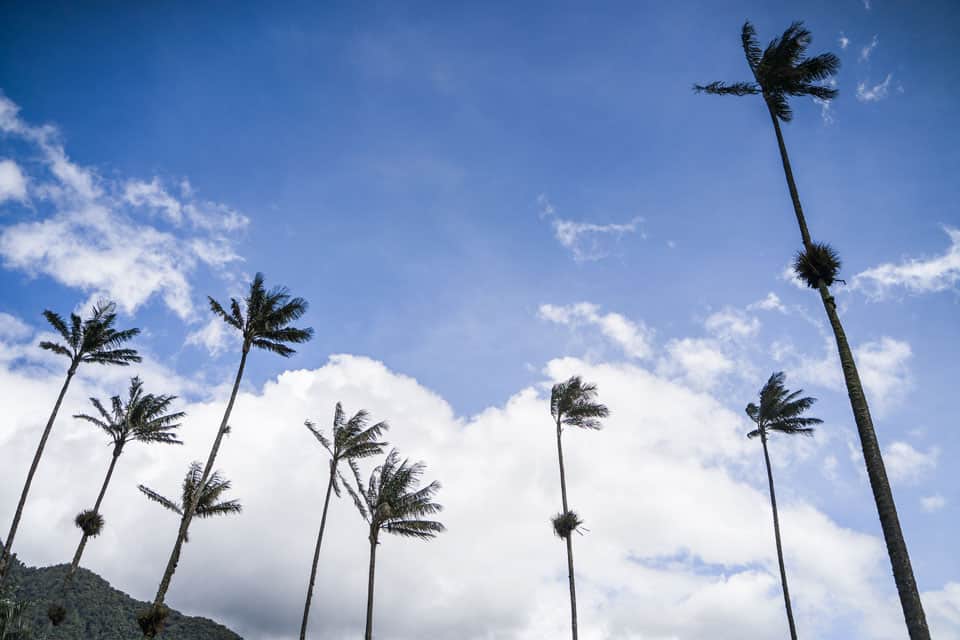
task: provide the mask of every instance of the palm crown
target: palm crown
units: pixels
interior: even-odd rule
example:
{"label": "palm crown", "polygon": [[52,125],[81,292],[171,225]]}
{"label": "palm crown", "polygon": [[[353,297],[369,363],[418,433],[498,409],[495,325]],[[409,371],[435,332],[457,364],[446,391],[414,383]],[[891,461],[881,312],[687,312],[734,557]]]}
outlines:
{"label": "palm crown", "polygon": [[389,428],[387,422],[379,422],[369,427],[369,414],[363,410],[358,411],[352,418],[346,419],[340,402],[335,407],[332,440],[328,437],[311,421],[306,421],[305,425],[331,456],[331,469],[335,472],[332,478],[333,489],[337,496],[341,496],[340,481],[358,504],[358,509],[362,506],[351,485],[336,468],[341,460],[346,460],[353,472],[355,480],[359,478],[359,470],[355,460],[381,454],[386,443],[377,440],[383,432]]}
{"label": "palm crown", "polygon": [[73,417],[89,422],[98,427],[112,439],[116,453],[120,451],[126,443],[133,441],[153,443],[182,444],[176,435],[175,430],[180,427],[179,420],[185,416],[184,412],[167,413],[176,396],[147,394],[143,390],[143,383],[139,377],[133,377],[131,381],[127,401],[123,402],[119,396],[112,396],[109,410],[96,398],[90,398],[91,403],[100,415],[100,418],[82,413]]}
{"label": "palm crown", "polygon": [[[243,510],[241,504],[236,500],[221,501],[221,496],[231,488],[231,482],[221,475],[219,471],[214,471],[210,476],[200,492],[197,507],[194,513],[196,517],[202,518],[239,513]],[[192,462],[183,482],[180,501],[176,502],[165,497],[143,485],[138,485],[138,489],[149,499],[158,503],[165,508],[183,517],[185,507],[189,504],[201,481],[204,468],[200,462]],[[185,536],[184,542],[188,541]]]}
{"label": "palm crown", "polygon": [[236,298],[231,298],[228,312],[218,301],[208,297],[211,310],[223,320],[242,334],[244,352],[248,351],[251,346],[263,349],[288,357],[296,352],[285,343],[305,343],[314,335],[312,328],[299,329],[288,325],[303,316],[309,304],[302,298],[290,296],[288,288],[276,287],[268,291],[264,288],[264,275],[257,272],[242,305]]}
{"label": "palm crown", "polygon": [[831,100],[837,95],[837,89],[820,84],[835,74],[840,66],[840,59],[832,53],[821,54],[811,58],[804,57],[812,38],[810,31],[800,22],[793,22],[781,36],[772,40],[765,49],[761,49],[753,26],[748,20],[742,27],[742,44],[747,62],[753,73],[754,81],[729,83],[720,81],[694,86],[696,91],[719,95],[742,95],[762,94],[772,113],[782,120],[789,121],[793,118],[788,97],[809,96],[822,100]]}
{"label": "palm crown", "polygon": [[812,435],[814,430],[811,425],[822,424],[822,419],[802,416],[817,400],[811,397],[801,397],[802,390],[791,392],[784,387],[785,377],[784,372],[776,372],[770,376],[767,382],[760,391],[760,404],[748,403],[745,411],[758,427],[746,435],[751,438],[766,435],[769,430],[791,435]]}
{"label": "palm crown", "polygon": [[41,348],[69,358],[74,368],[82,362],[91,363],[112,364],[126,366],[133,362],[140,362],[141,358],[134,349],[123,348],[122,345],[140,333],[139,329],[116,330],[113,326],[116,320],[116,306],[112,301],[98,301],[92,308],[91,316],[85,320],[75,313],[71,313],[69,325],[59,314],[46,309],[43,314],[47,321],[63,338],[64,342],[43,341],[38,344]]}
{"label": "palm crown", "polygon": [[597,394],[597,386],[592,383],[584,383],[579,376],[574,376],[565,382],[556,384],[552,387],[550,408],[551,414],[560,425],[576,426],[580,428],[597,430],[602,427],[600,419],[608,417],[609,411],[606,406],[595,401]]}
{"label": "palm crown", "polygon": [[371,528],[371,536],[374,540],[380,530],[397,535],[429,540],[445,530],[444,524],[426,518],[442,511],[442,506],[432,501],[441,484],[435,480],[424,487],[417,489],[425,468],[423,462],[411,463],[405,458],[401,463],[398,451],[393,448],[384,462],[372,471],[367,488],[358,480],[359,494],[362,500],[357,502],[357,507]]}

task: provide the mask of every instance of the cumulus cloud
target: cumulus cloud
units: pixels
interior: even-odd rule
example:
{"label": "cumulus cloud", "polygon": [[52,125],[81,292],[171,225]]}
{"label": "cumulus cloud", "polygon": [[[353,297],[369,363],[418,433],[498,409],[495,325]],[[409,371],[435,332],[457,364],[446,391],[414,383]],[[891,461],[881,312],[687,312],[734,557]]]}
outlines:
{"label": "cumulus cloud", "polygon": [[17,163],[11,160],[5,159],[0,161],[0,204],[8,200],[26,201],[27,197],[27,180]]}
{"label": "cumulus cloud", "polygon": [[844,32],[841,31],[840,35],[838,39],[838,43],[841,49],[844,50],[847,48],[850,43],[850,39],[845,36]]}
{"label": "cumulus cloud", "polygon": [[[197,199],[191,191],[181,190],[179,197],[166,190],[158,177],[146,182],[131,180],[122,183],[101,177],[91,169],[73,162],[67,155],[55,127],[31,125],[20,117],[17,105],[0,94],[0,131],[26,144],[33,154],[30,181],[42,215],[9,221],[0,230],[0,255],[5,266],[31,274],[48,276],[65,285],[85,291],[93,297],[106,296],[116,301],[122,310],[131,313],[155,296],[184,320],[192,320],[195,311],[189,276],[202,265],[219,271],[240,258],[233,249],[237,233],[247,225],[248,218],[226,206]],[[12,193],[5,175],[11,173],[10,165],[0,163],[0,201],[3,193]],[[159,219],[152,219],[152,212],[159,212]]]}
{"label": "cumulus cloud", "polygon": [[907,259],[899,263],[885,263],[866,270],[854,276],[852,285],[874,299],[882,299],[887,297],[894,291],[900,289],[916,294],[942,291],[955,287],[960,279],[960,230],[945,226],[944,230],[947,234],[951,244],[943,254],[927,258]]}
{"label": "cumulus cloud", "polygon": [[857,86],[856,95],[857,100],[864,102],[877,102],[886,98],[889,94],[889,89],[893,76],[890,72],[882,82],[874,85],[869,85],[864,81],[859,82]]}
{"label": "cumulus cloud", "polygon": [[758,318],[750,315],[741,310],[728,307],[707,317],[705,327],[708,332],[721,339],[728,340],[740,339],[754,336],[759,332],[761,324]]}
{"label": "cumulus cloud", "polygon": [[666,346],[666,357],[661,360],[658,371],[666,376],[678,378],[696,389],[711,389],[735,369],[735,362],[728,357],[714,340],[695,338],[683,338],[670,341]]}
{"label": "cumulus cloud", "polygon": [[[301,424],[308,417],[327,427],[336,400],[391,422],[389,437],[406,455],[427,461],[427,479],[439,479],[447,533],[429,544],[386,536],[378,553],[376,626],[399,640],[438,638],[534,640],[562,636],[568,620],[564,551],[550,530],[549,518],[559,507],[555,445],[544,388],[575,373],[595,382],[612,412],[602,432],[569,431],[564,438],[571,503],[586,519],[589,533],[576,541],[580,615],[584,638],[672,637],[762,640],[784,624],[763,474],[752,483],[738,473],[746,459],[756,467],[756,444],[744,440],[745,420],[712,398],[631,364],[594,364],[567,357],[547,364],[543,383],[517,391],[507,402],[466,418],[457,416],[446,401],[414,380],[367,358],[340,354],[320,368],[285,372],[261,386],[250,381],[240,394],[218,465],[232,481],[245,513],[234,519],[196,522],[168,599],[171,606],[220,619],[247,637],[293,639],[320,513],[326,457]],[[85,555],[85,564],[137,598],[150,598],[176,532],[177,521],[137,494],[136,483],[175,492],[188,462],[204,456],[224,406],[226,389],[207,400],[187,403],[183,448],[131,447],[121,461],[104,507],[108,527]],[[867,625],[893,593],[881,540],[840,526],[810,504],[785,498],[780,511],[784,530],[803,533],[788,536],[787,556],[799,625],[823,637],[853,621],[857,637],[881,639]],[[100,435],[65,417],[58,422],[24,519],[19,555],[32,565],[64,562],[75,543],[72,514],[92,499],[97,487],[82,480],[106,468],[109,452]],[[321,557],[312,635],[327,640],[355,637],[363,619],[367,554],[365,527],[347,499],[333,502]],[[6,464],[0,466],[0,519],[6,522],[39,429],[63,372],[35,375],[0,366],[0,403],[14,408],[0,425]],[[83,377],[67,397],[64,417],[83,408],[85,396],[116,393],[95,378]],[[129,538],[150,521],[150,534]]]}
{"label": "cumulus cloud", "polygon": [[540,306],[538,312],[539,318],[570,327],[585,325],[598,328],[605,337],[619,346],[627,356],[634,358],[648,358],[652,352],[652,342],[653,332],[641,322],[634,322],[620,314],[612,312],[601,314],[599,306],[588,302],[583,302],[575,304],[562,306],[546,304]]}
{"label": "cumulus cloud", "polygon": [[925,475],[936,468],[940,452],[938,447],[932,447],[926,452],[919,451],[909,444],[901,441],[895,441],[888,446],[883,454],[885,466],[892,480],[907,483],[916,483]]}
{"label": "cumulus cloud", "polygon": [[766,297],[747,306],[747,310],[753,310],[776,311],[784,314],[788,314],[788,311],[777,294],[769,292]]}
{"label": "cumulus cloud", "polygon": [[556,209],[542,193],[538,198],[541,218],[550,218],[555,238],[562,246],[571,251],[575,261],[579,262],[596,261],[608,257],[624,235],[636,233],[644,219],[638,216],[624,223],[613,223],[601,224],[577,221],[556,217]]}

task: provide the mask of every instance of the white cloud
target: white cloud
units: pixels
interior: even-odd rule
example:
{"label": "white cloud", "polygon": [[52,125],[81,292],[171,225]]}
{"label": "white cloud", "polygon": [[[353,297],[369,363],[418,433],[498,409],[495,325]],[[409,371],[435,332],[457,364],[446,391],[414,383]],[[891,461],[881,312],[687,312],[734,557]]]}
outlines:
{"label": "white cloud", "polygon": [[27,180],[17,163],[8,159],[0,160],[0,204],[8,200],[15,200],[23,202],[27,200]]}
{"label": "white cloud", "polygon": [[[189,277],[202,264],[219,271],[240,258],[234,252],[235,234],[247,224],[247,218],[224,205],[197,200],[191,193],[179,200],[164,189],[160,180],[116,182],[99,177],[94,171],[71,162],[58,139],[58,131],[50,126],[31,126],[19,117],[18,105],[0,95],[0,131],[20,139],[35,151],[34,172],[30,177],[32,193],[45,204],[43,217],[31,216],[0,228],[0,253],[5,267],[22,270],[31,275],[46,275],[63,284],[89,293],[91,297],[106,296],[116,301],[122,310],[131,313],[155,296],[183,319],[192,320],[195,311]],[[160,212],[163,225],[142,220],[143,208]],[[183,221],[191,222],[189,230]]]}
{"label": "white cloud", "polygon": [[708,316],[704,324],[707,331],[718,338],[725,340],[741,339],[753,336],[759,332],[761,324],[758,318],[738,309],[726,308]]}
{"label": "white cloud", "polygon": [[779,297],[774,292],[769,292],[765,298],[761,300],[748,305],[747,310],[754,310],[777,311],[783,314],[787,314],[788,312],[787,308],[783,305]]}
{"label": "white cloud", "polygon": [[877,35],[874,35],[870,43],[861,48],[858,59],[861,63],[869,60],[873,52],[879,44],[878,37]]}
{"label": "white cloud", "polygon": [[33,329],[17,317],[4,312],[0,312],[0,340],[5,341],[20,341],[30,337],[33,333]]}
{"label": "white cloud", "polygon": [[727,357],[715,341],[707,339],[684,338],[670,341],[666,346],[667,357],[662,359],[658,367],[658,372],[670,378],[676,378],[697,389],[711,389],[735,369],[734,361]]}
{"label": "white cloud", "polygon": [[912,376],[908,364],[912,354],[912,350],[908,342],[884,336],[880,340],[864,343],[854,351],[861,379],[869,395],[871,404],[881,412],[902,403],[912,386]]}
{"label": "white cloud", "polygon": [[[883,415],[903,402],[912,387],[913,379],[909,366],[912,350],[908,342],[885,336],[878,340],[864,343],[854,348],[854,354],[861,380],[864,386],[871,409],[878,415]],[[776,359],[802,384],[826,388],[839,392],[845,392],[845,384],[833,336],[825,336],[822,355],[813,355],[797,352],[791,343],[775,343]]]}
{"label": "white cloud", "polygon": [[573,327],[580,325],[587,325],[599,328],[602,334],[621,348],[627,356],[642,359],[651,357],[653,332],[643,324],[634,322],[620,314],[612,312],[604,314],[599,313],[599,306],[588,302],[582,302],[573,305],[561,306],[546,304],[539,306],[538,314],[541,318],[556,323]]}
{"label": "white cloud", "polygon": [[556,217],[556,209],[544,194],[540,194],[537,199],[541,218],[550,218],[555,237],[562,246],[570,250],[576,262],[598,261],[609,256],[616,244],[627,234],[636,233],[644,219],[638,216],[625,223],[599,224],[575,221]]}
{"label": "white cloud", "polygon": [[[398,640],[437,638],[536,640],[561,636],[568,621],[563,546],[553,537],[547,518],[559,508],[555,451],[547,400],[540,385],[518,391],[502,406],[490,407],[469,420],[457,417],[443,398],[376,361],[343,354],[317,369],[288,371],[260,387],[249,383],[239,396],[218,464],[230,479],[245,512],[236,518],[196,523],[167,600],[172,606],[221,620],[247,637],[292,639],[319,517],[325,456],[301,425],[307,416],[326,426],[336,400],[352,412],[362,407],[392,423],[389,436],[406,455],[427,461],[427,479],[439,479],[447,532],[431,544],[387,537],[378,552],[376,626]],[[758,466],[757,443],[745,440],[746,419],[715,400],[632,365],[590,364],[571,358],[550,361],[545,372],[546,385],[576,373],[595,383],[612,412],[602,432],[567,432],[565,449],[571,504],[585,516],[589,533],[575,541],[582,638],[704,638],[762,640],[784,624],[766,490],[758,467],[756,484],[741,481],[734,469]],[[815,637],[832,637],[852,623],[857,637],[873,640],[888,637],[867,627],[893,594],[884,549],[878,537],[843,528],[804,501],[784,497],[780,514],[798,624]],[[152,596],[178,522],[138,495],[134,485],[141,482],[163,491],[176,491],[188,461],[203,457],[224,406],[226,389],[209,402],[188,403],[183,448],[131,447],[121,461],[104,507],[108,524],[102,536],[88,546],[84,563],[139,599]],[[30,564],[62,563],[74,549],[73,512],[92,498],[97,486],[80,480],[107,466],[109,452],[98,433],[64,416],[56,426],[24,518],[18,552]],[[366,529],[347,499],[332,503],[320,564],[312,631],[322,640],[354,637],[362,622],[367,560]],[[60,374],[33,377],[0,366],[0,403],[14,408],[0,425],[4,456],[16,463],[0,465],[0,521],[7,521],[44,413],[60,382]],[[63,416],[84,408],[86,395],[106,395],[96,377],[83,377],[68,395]],[[152,534],[138,537],[136,546],[121,543],[150,521]],[[265,534],[279,542],[264,547]]]}
{"label": "white cloud", "polygon": [[865,81],[858,82],[856,94],[857,99],[862,102],[876,102],[885,99],[889,93],[889,87],[892,80],[893,74],[891,73],[886,76],[885,80],[878,84],[869,87]]}
{"label": "white cloud", "polygon": [[926,452],[919,451],[906,442],[896,441],[889,445],[883,453],[885,466],[892,480],[907,483],[916,483],[925,475],[936,468],[940,452],[938,447],[932,447]]}
{"label": "white cloud", "polygon": [[941,495],[938,494],[921,498],[921,505],[924,511],[932,513],[941,510],[946,504],[946,499]]}
{"label": "white cloud", "polygon": [[237,344],[239,339],[235,331],[227,326],[220,317],[213,317],[200,328],[188,334],[185,344],[204,347],[213,355],[218,355],[231,346]]}
{"label": "white cloud", "polygon": [[862,0],[863,2],[864,7],[867,11],[871,10],[872,6],[871,0]]}
{"label": "white cloud", "polygon": [[854,276],[852,284],[854,288],[861,290],[874,299],[886,298],[892,290],[901,288],[913,293],[923,293],[943,291],[954,287],[960,280],[960,230],[946,226],[944,230],[950,239],[951,245],[943,254],[926,259],[908,259],[898,264],[886,263],[868,269]]}
{"label": "white cloud", "polygon": [[841,31],[840,36],[838,40],[839,45],[842,50],[845,50],[850,43],[850,39]]}

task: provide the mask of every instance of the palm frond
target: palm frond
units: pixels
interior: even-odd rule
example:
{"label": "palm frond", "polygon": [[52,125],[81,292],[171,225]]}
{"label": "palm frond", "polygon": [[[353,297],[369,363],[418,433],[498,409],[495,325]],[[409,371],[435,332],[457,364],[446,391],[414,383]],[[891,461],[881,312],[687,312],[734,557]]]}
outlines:
{"label": "palm frond", "polygon": [[50,310],[44,310],[43,315],[49,324],[69,343],[71,342],[71,334],[64,319],[58,314]]}
{"label": "palm frond", "polygon": [[774,372],[760,391],[760,405],[752,403],[747,405],[746,412],[756,425],[756,429],[747,434],[748,439],[763,435],[769,431],[775,431],[789,435],[812,435],[814,431],[811,426],[823,423],[821,419],[802,415],[812,407],[817,399],[810,397],[801,397],[802,390],[790,391],[785,388],[785,374],[781,372]]}
{"label": "palm frond", "polygon": [[[236,329],[242,332],[243,330],[242,320],[238,320],[235,313],[228,313],[219,302],[212,297],[208,296],[209,307],[214,314],[219,317],[225,322]],[[233,298],[231,302],[232,306],[231,311],[239,311],[238,303]]]}
{"label": "palm frond", "polygon": [[736,96],[753,95],[761,93],[761,89],[756,83],[750,82],[735,82],[729,83],[721,81],[715,81],[705,85],[695,84],[693,86],[695,93],[704,93],[714,95],[732,95]]}
{"label": "palm frond", "polygon": [[47,350],[71,359],[75,356],[70,350],[58,343],[47,341],[42,341],[37,345],[42,349]]}
{"label": "palm frond", "polygon": [[143,485],[138,485],[138,489],[149,499],[159,504],[165,508],[182,516],[183,512],[180,505],[170,500],[153,490]]}
{"label": "palm frond", "polygon": [[755,29],[749,21],[745,21],[742,30],[741,37],[743,50],[748,63],[751,69],[755,71],[761,60],[762,53],[756,33]]}

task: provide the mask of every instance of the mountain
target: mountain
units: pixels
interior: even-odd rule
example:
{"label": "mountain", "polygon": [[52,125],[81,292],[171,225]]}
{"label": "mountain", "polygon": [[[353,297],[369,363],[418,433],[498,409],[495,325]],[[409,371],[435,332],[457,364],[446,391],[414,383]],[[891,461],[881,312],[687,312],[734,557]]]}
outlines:
{"label": "mountain", "polygon": [[[68,564],[41,568],[27,567],[15,559],[11,574],[12,598],[27,603],[27,617],[32,622],[33,636],[38,640],[142,640],[142,635],[136,622],[136,614],[150,605],[146,602],[138,601],[111,586],[107,581],[91,571],[80,568],[74,578],[72,592],[66,601],[67,617],[61,625],[53,627],[48,620],[46,613],[50,595],[58,592]],[[205,618],[185,616],[171,609],[164,632],[159,636],[160,640],[243,640],[240,636],[214,621]]]}

